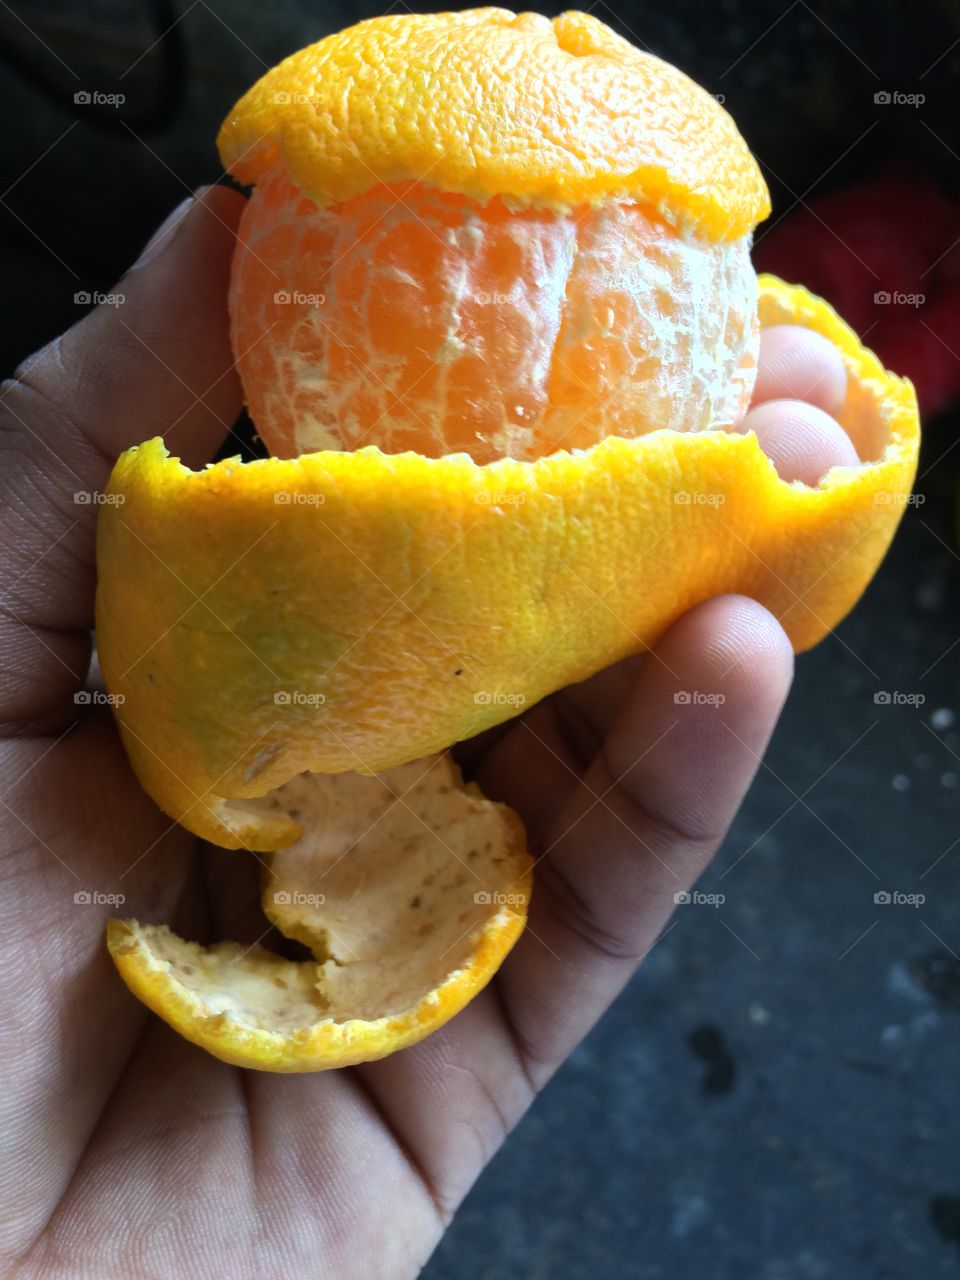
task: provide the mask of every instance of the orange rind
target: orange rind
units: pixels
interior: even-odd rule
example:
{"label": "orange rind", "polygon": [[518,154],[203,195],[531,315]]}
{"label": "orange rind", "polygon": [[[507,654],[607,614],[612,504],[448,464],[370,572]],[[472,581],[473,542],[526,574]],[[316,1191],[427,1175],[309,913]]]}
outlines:
{"label": "orange rind", "polygon": [[300,842],[269,858],[263,896],[264,911],[284,934],[308,946],[314,958],[294,962],[255,946],[225,942],[206,947],[181,939],[166,926],[115,920],[108,926],[108,947],[131,991],[186,1038],[231,1064],[280,1072],[322,1070],[372,1060],[421,1040],[448,1020],[487,984],[520,934],[526,918],[531,866],[520,822],[510,810],[483,798],[475,786],[463,784],[454,763],[446,755],[391,770],[377,778],[306,776],[295,778],[272,797],[272,807],[310,817]]}
{"label": "orange rind", "polygon": [[701,600],[729,591],[753,596],[778,616],[797,651],[813,646],[849,612],[879,565],[903,511],[915,471],[919,434],[914,388],[884,368],[828,306],[802,289],[765,276],[760,283],[760,324],[804,324],[835,342],[847,368],[849,392],[838,416],[864,463],[832,469],[815,489],[781,480],[753,434],[660,431],[634,439],[609,438],[588,451],[479,466],[464,454],[431,459],[412,454],[388,456],[374,447],[244,463],[234,458],[193,473],[154,440],[124,453],[114,471],[99,524],[98,640],[101,664],[130,759],[144,787],[164,810],[194,832],[227,847],[277,850],[301,837],[300,824],[255,802],[303,771],[373,773],[441,751],[655,641],[670,623]]}
{"label": "orange rind", "polygon": [[217,141],[224,166],[245,183],[258,183],[279,157],[303,192],[320,206],[346,200],[380,183],[427,180],[436,188],[482,201],[506,195],[515,207],[534,205],[563,209],[612,200],[649,204],[670,221],[715,240],[739,238],[769,214],[769,196],[758,166],[732,120],[716,99],[673,66],[636,48],[589,14],[569,11],[553,19],[493,7],[454,13],[392,15],[365,21],[294,53],[262,77],[231,111]]}

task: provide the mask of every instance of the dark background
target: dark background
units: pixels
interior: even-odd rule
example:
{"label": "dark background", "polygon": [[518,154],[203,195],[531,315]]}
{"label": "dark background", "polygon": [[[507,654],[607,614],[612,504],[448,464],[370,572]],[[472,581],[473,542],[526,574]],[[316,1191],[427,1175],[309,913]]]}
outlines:
{"label": "dark background", "polygon": [[[721,907],[683,906],[627,992],[554,1081],[470,1196],[426,1274],[432,1280],[639,1278],[643,1280],[908,1280],[960,1275],[960,919],[960,734],[956,725],[960,624],[955,518],[960,417],[954,404],[929,417],[915,505],[879,577],[839,632],[799,661],[797,684],[765,766],[702,890],[726,895]],[[198,183],[220,177],[212,139],[227,108],[266,67],[303,44],[382,8],[301,0],[180,0],[176,3],[15,1],[0,7],[0,59],[5,127],[0,150],[0,260],[5,296],[0,332],[3,371],[83,314],[75,294],[111,287],[168,209]],[[769,177],[777,228],[833,192],[894,175],[904,188],[960,197],[960,8],[955,4],[779,3],[677,0],[612,9],[601,1],[592,12],[724,97]],[[952,380],[960,363],[960,305],[907,317]],[[859,255],[857,231],[814,214],[835,255],[813,283],[827,292]],[[81,90],[125,94],[124,105],[98,110],[73,100]],[[880,90],[925,94],[919,108],[876,103]],[[879,891],[926,895],[920,907],[874,903]],[[951,232],[941,228],[926,256],[950,262]],[[880,691],[906,695],[911,702],[877,704]],[[899,261],[895,234],[886,249]]]}

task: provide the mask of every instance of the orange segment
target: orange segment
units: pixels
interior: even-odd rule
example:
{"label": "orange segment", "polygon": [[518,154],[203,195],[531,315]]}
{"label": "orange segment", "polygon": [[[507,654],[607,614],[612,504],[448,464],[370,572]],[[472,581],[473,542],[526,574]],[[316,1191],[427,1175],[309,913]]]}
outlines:
{"label": "orange segment", "polygon": [[251,415],[272,453],[282,458],[326,448],[352,449],[374,443],[391,454],[410,449],[430,458],[462,450],[482,464],[504,456],[527,460],[565,448],[587,448],[610,434],[633,436],[661,428],[696,430],[733,425],[749,402],[756,359],[756,285],[747,238],[715,244],[685,236],[635,205],[609,204],[565,214],[546,209],[512,211],[498,198],[485,205],[420,184],[377,186],[341,204],[322,209],[303,197],[280,166],[262,178],[244,212],[232,276],[230,304],[233,341]]}
{"label": "orange segment", "polygon": [[282,932],[310,946],[314,959],[294,963],[257,947],[225,942],[206,947],[181,939],[166,926],[114,920],[108,927],[108,948],[131,991],[181,1033],[227,1063],[277,1071],[319,1070],[372,1060],[418,1041],[443,1024],[486,985],[521,932],[526,918],[532,860],[525,850],[521,823],[509,809],[484,799],[474,785],[464,785],[449,755],[402,766],[377,777],[309,775],[292,779],[270,798],[274,811],[296,814],[305,831],[298,844],[271,858],[264,891],[264,910]]}
{"label": "orange segment", "polygon": [[672,66],[631,46],[590,15],[571,11],[551,20],[536,14],[486,8],[457,13],[395,15],[368,20],[295,53],[266,74],[235,106],[217,139],[223,163],[244,182],[259,182],[281,157],[297,185],[320,206],[349,200],[374,185],[416,180],[482,202],[505,196],[512,207],[534,205],[566,210],[607,200],[641,203],[712,240],[741,238],[769,212],[769,197],[759,169],[730,117],[713,97]]}

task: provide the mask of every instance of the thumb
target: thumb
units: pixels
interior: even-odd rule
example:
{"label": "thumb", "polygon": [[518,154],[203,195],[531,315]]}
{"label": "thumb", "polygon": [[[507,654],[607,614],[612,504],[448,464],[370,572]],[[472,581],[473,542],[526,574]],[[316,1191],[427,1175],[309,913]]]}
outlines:
{"label": "thumb", "polygon": [[0,395],[0,727],[53,727],[73,712],[72,695],[86,677],[93,620],[97,504],[117,455],[128,446],[159,433],[189,463],[198,465],[210,458],[239,412],[242,398],[231,355],[226,300],[234,233],[244,202],[238,193],[216,186],[201,190],[172,213],[107,301],[22,365]]}

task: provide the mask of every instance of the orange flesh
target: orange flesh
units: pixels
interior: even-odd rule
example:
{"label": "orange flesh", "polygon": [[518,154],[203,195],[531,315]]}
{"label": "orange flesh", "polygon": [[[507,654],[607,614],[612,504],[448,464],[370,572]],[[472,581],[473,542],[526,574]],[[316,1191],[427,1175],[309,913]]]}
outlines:
{"label": "orange flesh", "polygon": [[511,210],[500,198],[484,204],[419,183],[379,185],[348,201],[323,208],[304,198],[281,165],[256,186],[241,223],[230,297],[233,341],[251,415],[272,453],[283,458],[321,449],[353,449],[373,444],[390,453],[412,450],[430,458],[463,450],[482,464],[503,456],[529,460],[562,449],[587,448],[609,435],[635,436],[663,427],[688,431],[731,426],[743,415],[753,386],[757,346],[756,282],[749,258],[749,238],[716,244],[682,235],[639,205],[611,203],[564,213],[546,209]]}

